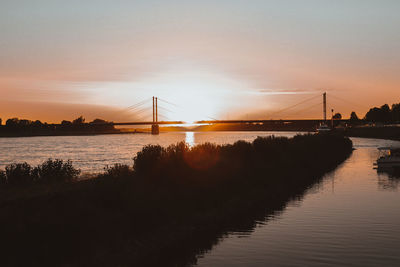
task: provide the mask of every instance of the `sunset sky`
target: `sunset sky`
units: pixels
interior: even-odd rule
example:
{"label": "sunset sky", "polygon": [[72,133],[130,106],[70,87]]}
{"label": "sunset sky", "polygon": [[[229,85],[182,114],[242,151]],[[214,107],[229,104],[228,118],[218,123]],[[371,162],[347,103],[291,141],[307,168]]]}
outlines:
{"label": "sunset sky", "polygon": [[54,122],[83,115],[88,119],[101,118],[117,121],[139,119],[138,115],[123,109],[154,95],[175,104],[162,103],[166,109],[160,111],[165,119],[190,121],[213,118],[223,119],[322,118],[322,95],[289,110],[279,111],[289,106],[322,94],[325,90],[328,94],[328,107],[348,117],[353,109],[362,117],[369,107],[400,102],[400,0],[330,0],[224,1],[166,1],[129,1],[115,0],[111,1],[1,0],[0,8],[0,119],[16,117]]}

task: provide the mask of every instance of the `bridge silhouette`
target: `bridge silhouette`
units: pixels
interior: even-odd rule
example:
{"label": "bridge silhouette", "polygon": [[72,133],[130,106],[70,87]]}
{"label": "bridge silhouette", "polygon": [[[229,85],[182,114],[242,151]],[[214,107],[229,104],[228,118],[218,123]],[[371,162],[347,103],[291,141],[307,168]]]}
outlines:
{"label": "bridge silhouette", "polygon": [[[322,123],[327,123],[327,103],[326,98],[327,94],[323,92],[322,96],[323,102],[317,104],[322,106],[323,116],[321,119],[257,119],[253,120],[249,119],[243,120],[220,120],[212,118],[209,120],[201,120],[192,123],[194,124],[262,124],[271,125],[279,123],[284,124],[301,123],[310,125],[312,124],[316,126]],[[160,121],[158,117],[160,115],[158,111],[160,107],[158,103],[159,100],[170,105],[177,106],[177,105],[168,101],[152,96],[152,119],[123,122],[113,122],[107,123],[115,126],[142,125],[151,125],[151,130],[152,134],[159,134],[159,125],[181,125],[187,123],[183,121],[163,120]],[[144,100],[126,108],[128,110],[133,111],[137,115],[147,110],[140,107],[146,104],[148,100]],[[288,110],[305,103],[317,97],[321,97],[321,94],[317,95],[280,110],[269,115],[273,115]],[[346,122],[349,120],[343,119],[335,119],[335,121],[341,121]],[[171,111],[166,108],[161,108],[166,111]],[[347,100],[341,99],[345,102]],[[314,104],[311,108],[316,106]],[[333,114],[333,108],[332,110],[332,116]]]}

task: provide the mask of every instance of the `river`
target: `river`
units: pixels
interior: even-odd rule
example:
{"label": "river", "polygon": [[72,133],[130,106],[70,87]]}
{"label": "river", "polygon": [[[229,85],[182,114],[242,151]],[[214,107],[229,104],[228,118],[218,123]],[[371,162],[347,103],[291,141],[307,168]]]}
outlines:
{"label": "river", "polygon": [[[352,155],[333,172],[326,174],[322,182],[309,189],[301,199],[290,202],[283,211],[268,216],[264,219],[256,222],[256,227],[240,232],[230,232],[219,239],[212,249],[199,255],[196,266],[381,266],[400,266],[400,254],[397,250],[400,246],[400,179],[384,173],[377,173],[372,164],[379,157],[377,148],[383,146],[400,146],[400,142],[374,139],[352,138],[355,149]],[[293,132],[215,132],[207,133],[179,132],[177,133],[163,133],[157,136],[143,134],[49,137],[0,138],[0,170],[9,163],[26,161],[31,164],[38,164],[49,158],[71,159],[76,167],[81,168],[83,172],[101,172],[105,166],[120,163],[133,164],[132,158],[145,144],[159,144],[164,146],[184,140],[191,145],[207,142],[220,143],[232,143],[237,140],[251,141],[258,136],[267,136],[273,134],[277,136],[294,136]]]}
{"label": "river", "polygon": [[378,174],[372,165],[379,155],[377,148],[383,146],[400,146],[400,142],[372,139],[352,138],[355,150],[351,156],[335,170],[325,176],[321,183],[316,185],[307,192],[301,200],[292,201],[283,211],[257,222],[257,226],[249,231],[233,232],[222,238],[210,251],[198,256],[197,266],[349,266],[400,266],[400,254],[398,250],[400,246],[400,194],[398,190],[400,185],[400,179],[384,173]]}
{"label": "river", "polygon": [[74,136],[28,137],[6,138],[0,138],[0,169],[4,169],[7,164],[25,162],[34,165],[40,164],[49,158],[56,159],[71,160],[74,166],[81,169],[83,173],[87,173],[102,172],[107,165],[109,166],[118,163],[133,165],[133,158],[145,145],[152,144],[158,144],[164,146],[184,141],[190,145],[193,145],[206,142],[210,142],[219,144],[232,143],[238,140],[252,141],[258,136],[264,136],[275,135],[291,137],[297,133],[292,132],[169,132],[158,135],[144,134],[120,134],[108,135]]}

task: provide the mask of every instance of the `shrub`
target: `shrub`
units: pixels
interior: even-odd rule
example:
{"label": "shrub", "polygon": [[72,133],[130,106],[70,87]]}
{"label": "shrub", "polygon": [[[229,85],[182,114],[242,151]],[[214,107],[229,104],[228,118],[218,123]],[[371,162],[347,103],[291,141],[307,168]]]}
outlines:
{"label": "shrub", "polygon": [[136,172],[148,172],[152,170],[155,164],[159,162],[159,161],[165,153],[165,149],[159,145],[147,145],[139,152],[137,154],[134,158],[134,165],[133,167]]}
{"label": "shrub", "polygon": [[48,159],[47,161],[38,166],[33,169],[32,174],[39,182],[49,183],[56,182],[66,182],[75,180],[81,172],[79,169],[75,169],[72,165],[72,162],[69,160],[65,162],[59,159],[51,160],[53,159]]}
{"label": "shrub", "polygon": [[3,185],[5,185],[7,183],[7,179],[6,175],[4,171],[0,170],[0,186]]}
{"label": "shrub", "polygon": [[207,170],[213,167],[218,163],[220,155],[220,147],[214,144],[209,143],[205,143],[193,147],[188,151],[184,155],[184,160],[187,165],[192,169],[203,170]]}
{"label": "shrub", "polygon": [[115,178],[124,177],[128,177],[132,175],[133,174],[133,170],[127,165],[121,164],[115,164],[114,166],[110,167],[106,166],[108,167],[104,168],[105,172],[103,175],[104,176]]}
{"label": "shrub", "polygon": [[34,182],[34,178],[31,174],[32,168],[29,164],[25,162],[26,163],[11,164],[6,166],[5,171],[5,172],[7,179],[7,183],[11,185],[23,185],[30,184]]}

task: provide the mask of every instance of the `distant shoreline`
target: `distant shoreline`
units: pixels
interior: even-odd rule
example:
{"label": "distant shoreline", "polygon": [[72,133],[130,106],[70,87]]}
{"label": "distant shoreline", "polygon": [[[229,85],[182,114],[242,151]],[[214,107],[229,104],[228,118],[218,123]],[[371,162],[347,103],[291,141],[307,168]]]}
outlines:
{"label": "distant shoreline", "polygon": [[377,127],[357,127],[347,128],[342,130],[343,135],[350,137],[370,138],[381,139],[400,141],[400,127],[396,126],[379,126]]}
{"label": "distant shoreline", "polygon": [[136,134],[145,133],[147,132],[142,132],[136,131],[138,132],[105,132],[91,133],[93,132],[81,133],[77,132],[73,133],[69,133],[51,134],[4,134],[0,134],[0,138],[10,138],[29,137],[42,137],[61,136],[85,136],[104,135],[109,135],[128,134]]}
{"label": "distant shoreline", "polygon": [[[213,125],[199,126],[195,128],[175,127],[160,127],[160,133],[179,132],[254,132],[314,132],[314,130],[308,128],[306,129],[300,128],[296,129],[290,128],[286,129],[282,128],[276,129],[261,129],[261,127],[247,128],[241,128],[240,125],[235,127],[230,126],[226,127],[222,127],[221,125],[216,125],[212,128]],[[396,126],[377,126],[371,127],[368,126],[364,127],[353,127],[336,129],[335,131],[348,137],[371,138],[393,140],[400,141],[400,127]],[[141,129],[123,130],[115,129],[115,131],[95,132],[71,132],[49,133],[28,133],[24,134],[20,132],[16,133],[0,133],[0,138],[40,137],[61,136],[85,136],[108,135],[131,134],[151,134],[150,130],[146,129]]]}
{"label": "distant shoreline", "polygon": [[[160,127],[160,133],[177,132],[271,132],[269,131],[278,132],[313,132],[314,130],[307,128],[274,128],[276,129],[261,127],[263,126],[246,127],[242,127],[239,125],[221,125],[217,124],[217,125],[198,126],[194,128],[178,127]],[[15,132],[0,132],[0,138],[27,137],[54,136],[83,136],[106,135],[129,134],[151,134],[151,129],[128,129],[122,130],[116,129],[112,131],[97,131],[99,132],[91,131],[64,132],[34,133],[25,133],[21,131]]]}

